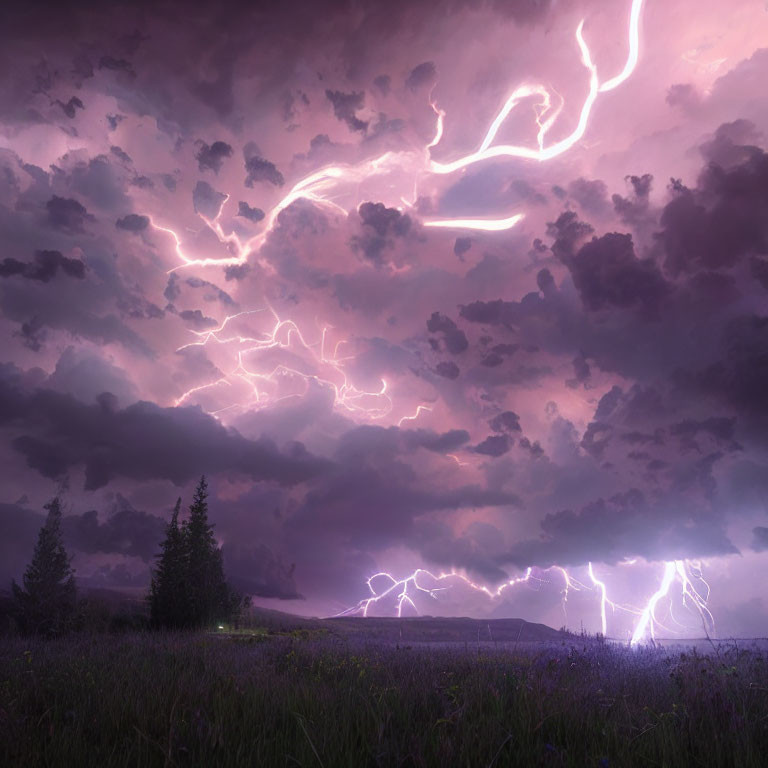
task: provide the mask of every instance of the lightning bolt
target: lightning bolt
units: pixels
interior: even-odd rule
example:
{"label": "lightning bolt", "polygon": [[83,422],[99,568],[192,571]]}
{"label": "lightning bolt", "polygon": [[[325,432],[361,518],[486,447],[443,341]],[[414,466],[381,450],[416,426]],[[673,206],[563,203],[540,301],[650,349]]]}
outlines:
{"label": "lightning bolt", "polygon": [[[449,162],[438,162],[430,156],[443,138],[446,112],[438,107],[430,94],[430,105],[437,118],[434,137],[420,151],[392,152],[352,165],[329,165],[299,180],[281,200],[269,210],[260,232],[247,239],[225,232],[220,219],[230,197],[226,196],[214,218],[200,217],[231,255],[223,258],[193,258],[185,252],[182,238],[172,228],[150,221],[155,229],[171,236],[179,263],[169,271],[189,267],[245,265],[252,254],[258,255],[269,233],[273,231],[281,212],[301,198],[346,216],[348,210],[333,200],[342,185],[353,186],[381,174],[399,172],[414,179],[412,197],[399,196],[404,205],[412,207],[417,199],[419,177],[431,174],[439,176],[455,173],[479,162],[505,157],[540,162],[549,161],[566,153],[584,138],[597,96],[615,89],[629,78],[637,66],[640,48],[639,31],[643,0],[632,0],[628,28],[628,56],[621,72],[601,84],[584,35],[584,19],[576,28],[575,37],[581,61],[588,74],[588,87],[576,125],[568,136],[548,145],[546,139],[565,106],[561,97],[555,106],[549,90],[541,84],[523,84],[513,91],[495,116],[477,150]],[[334,394],[334,405],[357,415],[377,420],[390,414],[393,406],[383,379],[379,391],[368,392],[355,387],[347,377],[337,350],[346,340],[337,343],[331,356],[325,353],[327,327],[322,330],[320,343],[309,343],[294,320],[282,320],[268,307],[275,321],[272,330],[256,336],[235,335],[222,337],[229,323],[240,316],[266,310],[250,310],[227,317],[217,329],[196,333],[197,339],[179,348],[212,344],[237,346],[237,365],[229,375],[186,391],[175,401],[178,406],[199,391],[224,384],[231,387],[233,377],[245,382],[252,388],[248,405],[259,408],[277,401],[268,392],[281,376],[296,377],[329,388]],[[699,612],[705,631],[715,623],[707,607],[709,589],[697,564],[677,560],[666,562],[660,585],[643,609],[620,605],[609,598],[606,580],[597,577],[591,561],[586,568],[592,588],[574,578],[560,565],[547,569],[561,574],[564,584],[562,592],[564,610],[570,590],[592,589],[598,593],[601,629],[606,636],[608,627],[608,607],[639,615],[631,640],[635,646],[662,626],[657,614],[659,604],[669,596],[673,583],[679,582],[683,605]],[[435,598],[449,586],[424,586],[429,578],[433,584],[457,580],[495,600],[508,588],[537,579],[529,567],[523,576],[508,580],[495,589],[475,583],[455,571],[437,574],[420,568],[401,580],[383,571],[366,580],[371,595],[340,615],[367,614],[370,607],[389,596],[395,596],[398,616],[406,604],[416,610],[415,596],[422,594]],[[530,97],[539,97],[533,108],[538,129],[536,147],[494,143],[500,129],[513,110]],[[328,374],[309,373],[280,364],[267,371],[254,370],[248,361],[260,351],[277,348],[288,349],[295,342],[320,369],[326,368]],[[477,218],[427,219],[422,222],[426,227],[476,230],[493,232],[511,229],[525,217],[523,213],[496,219]],[[430,407],[420,404],[413,415],[401,416],[398,425],[416,418]],[[273,269],[267,261],[258,260],[266,271]],[[460,465],[464,464],[454,455],[448,455]],[[703,584],[704,592],[696,588],[697,583]],[[386,585],[378,592],[374,585]]]}
{"label": "lightning bolt", "polygon": [[[267,213],[261,232],[244,241],[235,233],[225,233],[220,221],[221,215],[229,199],[227,195],[213,220],[198,214],[232,255],[224,258],[192,258],[184,252],[182,240],[174,230],[150,220],[153,228],[170,235],[174,241],[174,250],[181,263],[169,271],[194,266],[234,266],[247,264],[250,254],[259,252],[268,235],[274,228],[279,214],[296,200],[305,199],[347,216],[347,209],[332,200],[331,195],[341,184],[354,185],[381,174],[399,171],[414,178],[413,200],[400,196],[403,203],[411,208],[417,198],[419,176],[450,174],[479,162],[500,157],[509,157],[544,162],[564,154],[582,139],[587,129],[591,112],[599,94],[615,89],[629,78],[637,66],[639,55],[639,29],[643,0],[632,0],[628,30],[628,56],[621,73],[600,84],[597,69],[583,35],[585,19],[579,23],[575,35],[582,62],[589,75],[589,88],[580,111],[577,125],[567,137],[545,147],[546,135],[555,124],[563,108],[563,100],[553,109],[550,92],[541,84],[524,84],[514,90],[495,117],[477,151],[446,163],[431,160],[431,152],[440,142],[444,133],[445,111],[439,108],[430,94],[430,105],[436,116],[435,135],[421,151],[387,152],[380,156],[354,165],[330,165],[303,178]],[[538,130],[536,148],[520,145],[493,144],[499,130],[510,113],[523,101],[533,95],[540,99],[534,106]],[[426,227],[476,230],[493,232],[511,229],[525,217],[522,213],[496,219],[474,218],[426,219],[422,222]],[[264,269],[272,270],[267,261],[259,261]]]}
{"label": "lightning bolt", "polygon": [[[576,578],[563,567],[555,565],[543,570],[542,573],[557,572],[563,577],[562,602],[564,613],[570,591],[597,591],[601,632],[604,637],[608,636],[608,607],[638,617],[629,641],[631,647],[655,639],[658,629],[673,632],[661,622],[659,615],[659,606],[662,600],[669,598],[672,586],[675,582],[679,583],[682,605],[698,614],[707,637],[715,631],[714,619],[707,606],[709,586],[702,575],[699,561],[675,560],[664,562],[661,582],[644,607],[621,604],[609,599],[607,582],[596,575],[593,563],[589,561],[586,571],[592,587]],[[381,571],[368,578],[366,582],[370,595],[336,616],[359,615],[366,618],[372,606],[389,598],[395,599],[395,615],[400,617],[406,604],[419,613],[414,598],[421,594],[437,600],[439,594],[458,582],[492,599],[498,599],[508,588],[533,581],[542,582],[543,578],[534,575],[532,567],[528,567],[522,576],[510,579],[493,588],[474,582],[465,575],[454,570],[437,574],[423,568],[417,568],[406,577],[398,579],[388,572]],[[668,610],[674,621],[683,629],[691,628],[674,620],[671,602]],[[636,560],[625,560],[620,565],[629,566],[636,564]],[[694,584],[698,582],[703,585],[703,593]],[[447,586],[433,586],[445,582]]]}
{"label": "lightning bolt", "polygon": [[[337,616],[361,615],[367,618],[370,607],[385,598],[394,594],[396,598],[396,616],[401,617],[403,605],[408,603],[418,614],[418,610],[411,596],[418,592],[425,594],[434,599],[448,587],[425,587],[418,581],[426,577],[437,583],[450,579],[457,579],[473,589],[484,593],[491,598],[498,597],[505,590],[517,584],[529,581],[532,576],[532,569],[528,568],[523,576],[509,580],[493,590],[473,582],[465,576],[455,571],[435,574],[425,569],[419,568],[403,579],[397,579],[388,572],[378,572],[367,579],[366,583],[372,596],[362,600],[354,606],[341,612]],[[389,585],[378,593],[374,587],[374,580],[386,579]]]}
{"label": "lightning bolt", "polygon": [[[288,398],[301,396],[293,394],[275,399],[270,393],[281,378],[294,377],[305,382],[304,395],[311,381],[333,392],[334,406],[355,415],[374,420],[382,419],[391,414],[394,405],[389,395],[387,382],[382,379],[378,390],[371,391],[360,389],[351,382],[344,369],[344,365],[352,356],[340,357],[338,350],[349,341],[343,338],[334,344],[332,352],[326,352],[326,341],[330,326],[323,327],[318,342],[310,342],[295,320],[280,318],[273,308],[268,305],[262,308],[243,311],[226,317],[216,328],[204,331],[191,331],[197,339],[179,347],[177,353],[194,346],[236,345],[236,365],[229,374],[209,383],[192,387],[175,399],[174,405],[181,405],[194,394],[224,384],[231,387],[233,378],[246,383],[250,395],[245,401],[214,411],[214,415],[232,407],[261,409]],[[269,350],[287,350],[296,348],[307,357],[316,372],[312,373],[288,365],[278,364],[266,370],[256,370],[250,360]],[[258,335],[225,334],[228,326],[237,319],[260,313],[270,314],[274,322],[271,328]],[[421,413],[432,411],[430,406],[418,405],[414,414],[401,417],[397,425],[418,418]]]}

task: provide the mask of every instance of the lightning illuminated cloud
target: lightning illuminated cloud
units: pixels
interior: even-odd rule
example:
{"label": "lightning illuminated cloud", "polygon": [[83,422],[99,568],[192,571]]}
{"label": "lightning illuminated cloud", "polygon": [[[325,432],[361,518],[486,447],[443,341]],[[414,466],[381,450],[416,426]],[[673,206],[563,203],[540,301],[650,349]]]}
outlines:
{"label": "lightning illuminated cloud", "polygon": [[[259,234],[245,240],[223,230],[220,219],[230,196],[226,196],[213,220],[198,214],[232,255],[222,258],[192,258],[185,253],[182,240],[175,231],[152,220],[153,227],[172,236],[180,263],[172,268],[240,265],[257,256],[282,210],[301,198],[345,215],[348,209],[334,201],[364,180],[394,173],[402,186],[411,189],[411,196],[399,195],[399,202],[411,208],[415,203],[420,182],[430,175],[450,175],[477,163],[508,157],[543,163],[566,153],[584,137],[597,96],[615,89],[629,78],[638,64],[640,45],[639,31],[643,0],[632,0],[628,28],[628,54],[623,70],[601,83],[584,34],[585,20],[576,27],[575,37],[581,60],[588,74],[588,88],[575,127],[568,135],[548,145],[546,140],[565,106],[561,97],[556,104],[544,84],[522,84],[512,92],[494,118],[477,150],[445,163],[432,159],[431,153],[442,141],[446,113],[430,98],[430,104],[437,118],[433,139],[421,150],[392,152],[355,164],[327,166],[303,178],[269,211]],[[296,378],[305,382],[314,381],[332,390],[335,405],[355,415],[378,420],[394,410],[385,380],[378,391],[362,391],[349,382],[337,350],[347,341],[337,341],[331,354],[326,352],[327,327],[322,328],[319,341],[310,343],[294,320],[281,320],[270,307],[229,315],[216,329],[195,333],[198,339],[183,346],[235,345],[237,363],[229,374],[209,383],[190,388],[175,400],[178,406],[200,391],[223,385],[231,388],[235,377],[248,385],[248,397],[227,407],[260,408],[284,398],[273,393],[279,378]],[[596,591],[601,630],[607,636],[609,629],[608,610],[622,610],[638,617],[630,641],[633,645],[655,637],[659,628],[667,629],[659,615],[663,603],[672,622],[681,626],[673,614],[672,584],[679,583],[682,605],[696,612],[706,632],[714,632],[714,620],[706,605],[709,592],[699,564],[676,559],[665,563],[660,583],[644,607],[621,605],[611,600],[605,577],[598,577],[591,561],[586,568],[591,587],[557,565],[545,571],[559,572],[564,583],[561,593],[564,607],[571,589]],[[531,569],[493,589],[476,583],[456,571],[436,574],[419,567],[401,580],[384,571],[375,574],[366,581],[371,595],[340,614],[368,616],[371,607],[393,600],[393,609],[399,617],[406,605],[417,611],[414,599],[420,595],[435,599],[457,581],[493,600],[513,586],[543,581]],[[533,107],[538,127],[536,147],[494,143],[503,124],[515,108],[531,97],[538,97]],[[520,212],[498,219],[460,217],[449,219],[434,218],[423,220],[424,227],[500,231],[515,227],[525,216]],[[298,348],[312,361],[312,371],[280,363],[258,371],[253,360],[264,350]],[[229,324],[238,318],[265,311],[275,320],[271,328],[255,336],[238,334],[223,336]],[[403,415],[396,423],[401,426],[431,408],[420,404],[412,415]],[[465,465],[454,455],[449,455],[460,466]],[[703,584],[703,594],[694,584]]]}
{"label": "lightning illuminated cloud", "polygon": [[[373,391],[361,390],[350,382],[342,366],[351,357],[339,357],[339,349],[348,342],[343,338],[334,344],[332,351],[326,351],[326,341],[329,328],[323,326],[318,342],[309,342],[295,321],[281,319],[270,306],[260,309],[248,310],[227,317],[217,328],[203,332],[193,331],[197,339],[182,346],[177,351],[191,347],[212,344],[236,347],[236,365],[228,375],[206,384],[193,387],[181,394],[175,401],[175,405],[181,405],[193,394],[224,384],[231,387],[233,377],[245,383],[247,390],[247,397],[229,406],[245,409],[260,409],[286,398],[300,396],[303,392],[281,396],[273,394],[280,379],[296,379],[304,383],[314,382],[329,389],[334,394],[334,405],[355,415],[371,419],[380,419],[392,413],[393,403],[387,392],[387,383],[382,379],[380,389]],[[298,350],[310,363],[305,371],[294,365],[280,363],[268,366],[263,370],[255,370],[253,359],[270,350]],[[257,335],[234,334],[224,337],[220,337],[230,323],[237,319],[265,312],[273,322],[270,328]],[[414,415],[401,417],[400,422],[416,419],[421,412],[432,410],[427,406],[419,405]]]}
{"label": "lightning illuminated cloud", "polygon": [[[632,0],[629,28],[629,55],[621,73],[600,86],[596,69],[583,36],[584,20],[577,26],[576,37],[582,61],[589,73],[589,91],[581,109],[577,126],[568,136],[545,148],[546,136],[562,110],[562,101],[555,109],[548,90],[542,85],[522,85],[514,90],[492,122],[478,150],[449,163],[440,163],[430,159],[430,151],[438,145],[443,135],[445,114],[430,97],[430,104],[437,117],[435,134],[423,150],[415,152],[388,152],[374,159],[353,165],[340,165],[323,168],[300,180],[268,213],[261,232],[244,241],[235,233],[225,233],[220,221],[222,213],[230,198],[225,196],[214,219],[198,214],[233,255],[222,258],[192,258],[185,253],[182,240],[175,230],[151,220],[152,227],[172,236],[180,263],[171,272],[184,267],[232,266],[245,264],[252,254],[257,254],[282,210],[298,199],[306,199],[346,215],[346,210],[328,197],[343,185],[353,185],[378,174],[397,172],[414,179],[414,192],[418,186],[418,177],[424,173],[449,174],[478,162],[504,156],[543,161],[557,157],[575,145],[585,133],[591,110],[599,92],[612,90],[628,78],[637,65],[639,46],[639,23],[643,0]],[[237,376],[252,385],[250,403],[261,406],[271,401],[261,384],[274,381],[277,376],[297,376],[306,380],[313,379],[333,388],[336,404],[354,413],[361,413],[371,418],[381,418],[391,411],[393,405],[386,394],[386,381],[378,392],[361,392],[348,381],[336,356],[328,358],[324,352],[326,329],[322,330],[321,351],[318,358],[293,320],[282,321],[275,315],[276,324],[271,332],[260,338],[236,337],[222,339],[218,336],[230,321],[248,312],[225,318],[219,329],[198,334],[201,339],[188,345],[254,343],[237,351],[237,365],[230,375],[209,383],[190,388],[175,400],[178,406],[193,394],[221,384],[231,385],[230,376]],[[331,367],[337,381],[279,366],[270,371],[253,371],[246,361],[254,352],[279,346],[285,348],[290,345],[293,334],[302,346],[314,356],[315,361]],[[498,131],[513,109],[529,96],[540,96],[540,101],[534,106],[538,125],[537,148],[513,145],[492,145]],[[512,228],[524,218],[524,214],[517,213],[501,219],[466,218],[428,219],[423,222],[427,227],[500,231]],[[373,398],[381,398],[381,405],[367,406],[363,403]],[[277,338],[282,331],[286,337],[283,342]],[[413,203],[401,195],[401,200],[409,205]],[[419,407],[415,415],[429,408]],[[268,271],[268,263],[260,262]]]}
{"label": "lightning illuminated cloud", "polygon": [[[184,253],[181,239],[173,229],[151,222],[155,228],[171,235],[175,243],[175,251],[181,263],[172,269],[194,266],[229,266],[245,264],[252,253],[257,254],[274,225],[280,212],[300,198],[335,210],[345,216],[347,210],[331,199],[344,185],[352,186],[375,176],[393,173],[402,173],[401,185],[409,178],[407,186],[417,190],[420,178],[430,174],[444,175],[453,173],[476,163],[496,158],[509,157],[543,162],[562,155],[574,146],[585,134],[592,109],[599,93],[612,90],[628,79],[637,65],[639,53],[639,27],[643,0],[633,0],[630,11],[629,32],[629,53],[624,67],[618,75],[600,84],[597,69],[583,35],[584,19],[579,23],[575,35],[582,62],[589,74],[589,89],[581,108],[577,124],[571,134],[545,147],[545,139],[561,112],[563,103],[553,108],[549,90],[542,84],[525,84],[514,90],[492,122],[478,150],[447,163],[431,160],[430,153],[442,140],[445,114],[431,99],[430,104],[437,117],[435,136],[421,151],[388,152],[376,158],[353,165],[333,165],[319,170],[300,180],[269,212],[259,233],[244,241],[233,233],[225,234],[220,223],[221,214],[229,199],[225,197],[215,218],[211,220],[199,214],[206,224],[233,253],[230,257],[193,259]],[[536,148],[520,145],[492,144],[499,130],[514,108],[531,96],[541,97],[534,107],[539,128]],[[499,219],[468,218],[426,219],[423,223],[428,227],[492,231],[502,231],[512,228],[525,216],[519,213]],[[413,205],[403,194],[398,199],[408,205]]]}

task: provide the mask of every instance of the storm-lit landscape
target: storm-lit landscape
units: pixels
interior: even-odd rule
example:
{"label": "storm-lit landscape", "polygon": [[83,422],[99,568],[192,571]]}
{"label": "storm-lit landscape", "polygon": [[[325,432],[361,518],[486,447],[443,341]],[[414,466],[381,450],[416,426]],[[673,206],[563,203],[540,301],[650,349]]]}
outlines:
{"label": "storm-lit landscape", "polygon": [[763,0],[321,0],[61,2],[5,3],[0,10],[0,713],[0,764],[18,766],[752,766],[768,761],[768,8]]}

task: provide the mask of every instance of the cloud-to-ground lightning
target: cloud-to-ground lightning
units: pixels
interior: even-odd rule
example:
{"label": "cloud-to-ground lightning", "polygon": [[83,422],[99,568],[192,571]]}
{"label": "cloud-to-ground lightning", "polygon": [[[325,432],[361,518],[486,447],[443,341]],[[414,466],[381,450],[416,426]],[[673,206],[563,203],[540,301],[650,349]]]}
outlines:
{"label": "cloud-to-ground lightning", "polygon": [[[378,572],[367,579],[366,583],[371,593],[370,597],[365,598],[355,605],[336,615],[342,616],[359,614],[366,617],[371,606],[390,596],[396,597],[396,613],[398,617],[402,615],[403,605],[407,603],[418,613],[418,609],[412,598],[415,594],[419,592],[435,599],[439,593],[449,587],[425,587],[419,580],[429,579],[438,584],[450,580],[458,580],[473,589],[484,593],[491,598],[498,597],[508,588],[531,579],[532,569],[528,568],[523,576],[511,579],[492,590],[486,586],[474,583],[464,575],[454,571],[435,574],[425,569],[419,568],[405,578],[397,579],[388,572]],[[374,581],[385,579],[389,585],[378,593],[374,586]],[[412,592],[408,592],[410,586]]]}
{"label": "cloud-to-ground lightning", "polygon": [[[274,230],[280,213],[300,198],[348,216],[348,208],[336,202],[343,187],[354,188],[366,180],[393,173],[408,193],[397,196],[408,207],[415,205],[420,181],[430,175],[445,176],[479,163],[507,157],[543,163],[563,155],[584,139],[598,95],[615,90],[631,76],[639,61],[642,0],[632,0],[629,13],[627,58],[620,73],[601,82],[585,34],[585,19],[578,24],[574,37],[587,77],[587,92],[579,110],[577,123],[567,135],[549,144],[546,140],[563,112],[564,100],[541,84],[523,84],[514,89],[494,117],[477,150],[446,162],[435,160],[432,155],[443,139],[446,115],[430,95],[430,105],[436,116],[435,134],[421,150],[392,151],[355,164],[328,165],[301,179],[269,210],[258,233],[247,239],[224,231],[221,218],[230,196],[224,199],[214,219],[198,214],[231,255],[220,258],[194,258],[185,253],[183,239],[171,228],[152,221],[154,228],[172,236],[179,267],[238,266],[257,256],[270,233]],[[332,390],[336,406],[358,416],[376,420],[390,414],[394,408],[384,380],[377,391],[360,390],[349,381],[339,349],[347,340],[337,342],[332,353],[325,352],[327,327],[322,329],[319,341],[309,342],[295,321],[280,319],[271,307],[230,315],[214,330],[195,332],[197,339],[183,346],[232,345],[236,348],[236,364],[230,373],[207,384],[192,387],[175,400],[179,406],[197,392],[220,385],[230,386],[238,378],[250,387],[247,400],[218,410],[235,407],[260,408],[279,400],[270,392],[280,377],[297,377],[306,383],[315,382]],[[580,581],[559,565],[543,570],[560,573],[564,583],[562,598],[565,605],[570,589],[596,591],[601,631],[606,636],[609,630],[608,608],[619,609],[638,616],[631,638],[632,645],[654,637],[662,624],[659,607],[670,598],[673,584],[679,583],[683,606],[697,611],[706,631],[715,626],[707,605],[708,589],[699,566],[683,560],[665,561],[661,581],[644,607],[620,605],[610,599],[606,576],[598,576],[592,562],[586,565],[587,580]],[[400,580],[387,572],[376,573],[366,581],[371,595],[342,613],[367,615],[372,606],[393,597],[397,615],[401,615],[405,605],[417,611],[415,598],[421,595],[435,599],[457,581],[495,600],[510,587],[537,579],[532,568],[493,589],[476,583],[457,571],[434,573],[420,567]],[[533,96],[537,132],[535,146],[495,143],[502,126],[514,109]],[[423,219],[423,225],[430,228],[463,229],[496,232],[511,229],[525,217],[521,212],[500,218],[464,217]],[[274,322],[271,328],[257,335],[226,335],[228,325],[236,319],[260,311],[271,312]],[[273,349],[287,350],[294,345],[309,357],[311,371],[282,363],[264,367],[258,365],[258,353]],[[416,419],[430,406],[418,405],[415,412],[399,417],[398,427]],[[706,587],[703,595],[694,584],[699,582]],[[670,604],[668,609],[673,622],[677,623]],[[448,455],[460,465],[464,464],[453,454]]]}
{"label": "cloud-to-ground lightning", "polygon": [[[561,574],[564,584],[561,594],[564,610],[570,590],[596,592],[596,607],[603,637],[609,636],[610,626],[607,607],[638,617],[628,642],[633,645],[656,639],[659,628],[674,634],[663,622],[659,607],[663,600],[669,599],[666,610],[681,629],[692,630],[691,626],[678,623],[672,613],[671,592],[673,584],[679,583],[681,604],[698,617],[707,635],[714,634],[714,619],[707,606],[709,588],[701,573],[701,566],[697,561],[676,560],[664,562],[661,581],[644,606],[617,603],[610,598],[608,585],[604,576],[598,577],[592,562],[587,564],[587,575],[592,586],[574,577],[570,571],[560,566],[554,566],[544,569],[539,573],[556,572]],[[377,604],[387,605],[387,598],[395,599],[393,610],[398,617],[402,616],[403,606],[408,605],[418,614],[418,607],[414,599],[420,595],[436,599],[453,585],[460,584],[482,593],[490,599],[497,599],[508,589],[516,585],[542,581],[541,577],[535,575],[533,567],[528,567],[523,575],[508,580],[493,588],[475,582],[462,573],[455,571],[435,573],[419,567],[403,578],[398,578],[385,571],[374,573],[366,582],[370,595],[339,614],[340,616],[357,615],[367,617],[371,608]],[[695,585],[699,581],[706,591],[703,595]],[[620,563],[627,566],[636,565],[636,560]],[[377,588],[383,582],[384,586]]]}

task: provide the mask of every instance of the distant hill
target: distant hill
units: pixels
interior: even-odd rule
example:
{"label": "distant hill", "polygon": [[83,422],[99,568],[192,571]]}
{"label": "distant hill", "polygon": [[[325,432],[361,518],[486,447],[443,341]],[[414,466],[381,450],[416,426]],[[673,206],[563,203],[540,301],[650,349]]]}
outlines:
{"label": "distant hill", "polygon": [[[239,623],[240,629],[259,628],[280,632],[297,629],[326,630],[337,636],[362,640],[368,639],[394,643],[447,642],[526,642],[559,641],[565,637],[564,633],[542,624],[528,622],[518,618],[494,619],[476,619],[464,617],[368,617],[308,618],[272,609],[255,607],[250,609]],[[84,588],[80,585],[81,610],[87,626],[106,629],[115,625],[124,628],[140,628],[148,615],[144,591],[133,589]],[[9,591],[0,589],[0,634],[8,628],[12,603]]]}
{"label": "distant hill", "polygon": [[373,639],[407,642],[516,642],[554,641],[564,639],[564,633],[542,624],[528,622],[522,619],[515,618],[486,620],[463,617],[437,617],[424,616],[406,618],[364,617],[342,617],[323,620],[326,626],[346,633],[364,635]]}

